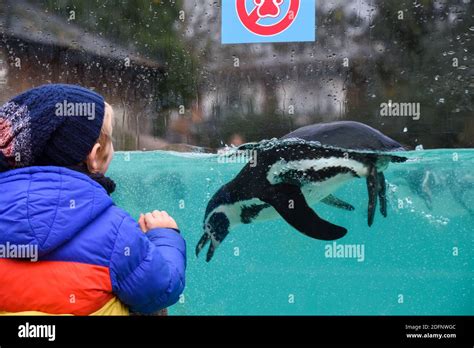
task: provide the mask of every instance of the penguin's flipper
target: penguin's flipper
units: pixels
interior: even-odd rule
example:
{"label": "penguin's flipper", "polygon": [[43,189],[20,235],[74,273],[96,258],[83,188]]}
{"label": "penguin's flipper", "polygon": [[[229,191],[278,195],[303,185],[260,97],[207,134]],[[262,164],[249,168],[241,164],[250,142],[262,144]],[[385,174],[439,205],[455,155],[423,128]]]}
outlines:
{"label": "penguin's flipper", "polygon": [[276,210],[289,224],[300,232],[312,238],[323,240],[335,240],[344,236],[348,232],[345,228],[335,225],[320,218],[308,205],[299,187],[288,184],[273,185],[263,191],[263,196],[259,199],[273,206]]}
{"label": "penguin's flipper", "polygon": [[369,197],[368,204],[368,225],[369,227],[373,224],[377,202],[378,191],[379,187],[378,180],[378,174],[375,166],[373,166],[369,169],[369,173],[367,177],[367,181],[368,197]]}
{"label": "penguin's flipper", "polygon": [[355,209],[352,205],[338,198],[333,195],[330,195],[321,200],[322,203],[332,206],[342,209],[350,211],[354,211]]}
{"label": "penguin's flipper", "polygon": [[381,214],[385,217],[387,217],[387,206],[386,187],[386,183],[385,178],[383,172],[379,172],[377,180],[378,180],[378,193],[380,204],[380,210]]}

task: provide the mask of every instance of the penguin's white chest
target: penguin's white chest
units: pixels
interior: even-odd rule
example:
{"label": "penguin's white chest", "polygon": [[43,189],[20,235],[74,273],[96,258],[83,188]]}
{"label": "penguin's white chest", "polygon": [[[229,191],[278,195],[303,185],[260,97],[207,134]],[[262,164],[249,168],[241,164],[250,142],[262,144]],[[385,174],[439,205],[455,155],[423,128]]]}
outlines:
{"label": "penguin's white chest", "polygon": [[[368,174],[368,168],[362,163],[348,158],[340,157],[327,157],[329,158],[309,159],[305,159],[297,161],[286,161],[282,160],[277,162],[271,166],[267,174],[267,180],[272,184],[278,184],[284,182],[289,172],[297,172],[301,175],[307,174],[300,182],[302,191],[307,201],[310,205],[318,202],[334,192],[345,183],[354,178],[353,174],[347,172],[348,170],[360,177],[366,177]],[[315,173],[322,172],[321,179],[311,177],[310,173]],[[334,171],[337,173],[330,176],[325,177],[324,172]]]}
{"label": "penguin's white chest", "polygon": [[267,180],[272,184],[278,184],[284,182],[287,173],[296,171],[300,173],[320,172],[332,170],[339,170],[341,173],[319,181],[317,178],[310,181],[313,183],[319,183],[323,184],[331,182],[331,178],[333,183],[346,180],[353,178],[353,176],[348,173],[342,172],[348,169],[360,177],[366,177],[368,174],[368,167],[362,163],[355,160],[343,157],[327,157],[329,158],[305,159],[294,161],[289,161],[281,160],[274,163],[269,169],[267,173]]}
{"label": "penguin's white chest", "polygon": [[336,191],[342,186],[349,181],[353,179],[352,175],[346,173],[340,174],[321,182],[309,182],[305,184],[300,188],[307,201],[310,206],[315,204],[322,200]]}

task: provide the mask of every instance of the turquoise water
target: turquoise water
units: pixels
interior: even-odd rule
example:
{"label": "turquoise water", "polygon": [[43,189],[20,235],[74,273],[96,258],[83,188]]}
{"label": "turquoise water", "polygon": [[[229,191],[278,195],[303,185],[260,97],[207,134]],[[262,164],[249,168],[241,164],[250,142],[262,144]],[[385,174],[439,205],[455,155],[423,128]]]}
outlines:
{"label": "turquoise water", "polygon": [[[205,262],[205,252],[197,259],[193,251],[202,233],[202,222],[207,202],[220,187],[234,177],[245,164],[219,164],[217,155],[167,152],[143,152],[117,153],[108,174],[118,183],[114,201],[136,218],[142,213],[156,209],[167,210],[178,222],[188,246],[187,286],[181,301],[170,309],[170,313],[177,315],[474,315],[473,286],[474,165],[474,150],[460,150],[407,151],[408,163],[391,164],[385,174],[388,184],[388,217],[384,219],[378,211],[372,228],[367,227],[367,192],[365,180],[356,179],[348,183],[337,192],[337,196],[355,206],[355,211],[344,211],[319,203],[313,208],[325,219],[347,228],[349,232],[337,244],[356,244],[364,248],[364,258],[326,258],[326,244],[331,246],[332,242],[313,240],[297,232],[282,219],[239,226],[230,232],[210,263]],[[420,189],[425,177],[432,193],[431,211]]]}

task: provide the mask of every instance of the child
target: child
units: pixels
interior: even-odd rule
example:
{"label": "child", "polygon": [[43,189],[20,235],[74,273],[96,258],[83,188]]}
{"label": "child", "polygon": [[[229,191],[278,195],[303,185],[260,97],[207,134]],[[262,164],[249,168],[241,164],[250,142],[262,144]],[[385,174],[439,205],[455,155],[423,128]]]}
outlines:
{"label": "child", "polygon": [[185,243],[175,222],[166,212],[157,210],[140,216],[139,225],[124,211],[114,205],[109,195],[115,188],[113,181],[105,176],[114,152],[111,139],[113,110],[98,94],[77,85],[51,84],[32,89],[14,98],[0,108],[0,310],[1,314],[104,315],[126,315],[130,312],[149,314],[174,304],[184,289],[186,260]]}

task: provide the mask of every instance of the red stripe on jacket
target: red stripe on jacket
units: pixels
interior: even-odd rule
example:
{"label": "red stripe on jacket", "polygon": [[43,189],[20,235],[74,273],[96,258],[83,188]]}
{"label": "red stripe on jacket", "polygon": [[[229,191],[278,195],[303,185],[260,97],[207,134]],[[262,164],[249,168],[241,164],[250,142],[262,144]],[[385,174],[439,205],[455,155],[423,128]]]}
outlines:
{"label": "red stripe on jacket", "polygon": [[61,314],[88,315],[98,310],[114,297],[108,267],[73,262],[57,261],[45,261],[35,262],[5,259],[0,259],[0,311],[12,312],[33,311],[38,311],[51,314]]}

